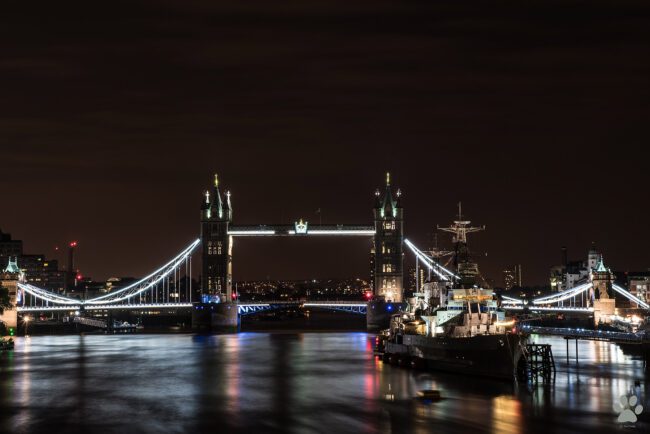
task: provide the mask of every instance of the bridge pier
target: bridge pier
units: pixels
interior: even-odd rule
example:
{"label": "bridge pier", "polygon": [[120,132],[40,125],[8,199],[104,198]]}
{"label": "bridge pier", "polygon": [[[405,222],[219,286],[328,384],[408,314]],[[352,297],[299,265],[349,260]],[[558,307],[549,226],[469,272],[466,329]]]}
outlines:
{"label": "bridge pier", "polygon": [[406,306],[406,303],[391,302],[387,302],[384,300],[372,300],[368,302],[366,312],[367,328],[369,331],[373,331],[387,329],[389,326],[391,316],[404,310]]}
{"label": "bridge pier", "polygon": [[3,313],[0,316],[0,322],[4,323],[8,334],[10,329],[16,330],[18,325],[18,321],[17,310],[14,308],[10,309],[5,309]]}
{"label": "bridge pier", "polygon": [[238,313],[238,307],[237,303],[194,303],[192,310],[192,329],[199,332],[234,333],[239,332],[240,320]]}

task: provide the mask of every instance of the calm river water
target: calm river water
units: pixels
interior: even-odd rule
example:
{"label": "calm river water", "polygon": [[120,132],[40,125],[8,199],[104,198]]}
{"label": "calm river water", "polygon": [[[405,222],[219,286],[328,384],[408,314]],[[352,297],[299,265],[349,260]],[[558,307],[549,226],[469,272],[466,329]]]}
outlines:
{"label": "calm river water", "polygon": [[[636,424],[624,428],[616,420],[613,403],[633,387],[645,405],[649,390],[642,361],[624,354],[616,345],[599,342],[580,342],[580,362],[577,368],[573,359],[567,366],[564,340],[554,338],[536,339],[552,343],[558,369],[555,385],[547,388],[510,385],[456,375],[416,372],[383,364],[372,356],[373,335],[362,333],[258,333],[212,336],[181,335],[73,336],[43,336],[17,339],[15,351],[0,353],[0,431],[19,433],[54,432],[104,433],[212,432],[271,433],[413,433],[650,432],[648,407]],[[444,399],[432,405],[413,399],[419,389],[439,389]]]}

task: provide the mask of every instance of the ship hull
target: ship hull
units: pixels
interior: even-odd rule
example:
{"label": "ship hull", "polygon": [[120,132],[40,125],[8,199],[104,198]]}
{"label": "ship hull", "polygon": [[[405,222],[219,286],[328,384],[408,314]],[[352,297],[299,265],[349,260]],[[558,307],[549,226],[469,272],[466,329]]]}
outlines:
{"label": "ship hull", "polygon": [[397,342],[385,342],[385,353],[405,356],[412,360],[418,361],[420,365],[428,369],[509,380],[515,379],[518,364],[522,354],[521,347],[524,337],[516,334],[501,334],[497,335],[479,335],[471,337],[456,338],[444,337],[430,337],[418,335],[406,335],[398,336]]}

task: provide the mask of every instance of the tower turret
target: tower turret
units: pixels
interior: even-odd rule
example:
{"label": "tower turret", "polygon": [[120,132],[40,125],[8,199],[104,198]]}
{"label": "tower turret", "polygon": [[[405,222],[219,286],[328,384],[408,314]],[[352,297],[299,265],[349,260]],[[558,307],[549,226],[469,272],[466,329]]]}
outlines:
{"label": "tower turret", "polygon": [[219,218],[219,219],[223,218],[223,205],[219,188],[219,183],[218,176],[216,173],[214,176],[214,183],[212,191],[211,213],[213,217]]}
{"label": "tower turret", "polygon": [[201,216],[202,220],[205,219],[209,219],[210,217],[210,209],[211,205],[210,198],[210,194],[208,190],[206,190],[203,194],[201,204]]}
{"label": "tower turret", "polygon": [[229,190],[227,190],[226,193],[226,201],[224,207],[226,213],[226,217],[230,223],[232,223],[232,219],[233,211],[230,196],[231,198],[231,194]]}

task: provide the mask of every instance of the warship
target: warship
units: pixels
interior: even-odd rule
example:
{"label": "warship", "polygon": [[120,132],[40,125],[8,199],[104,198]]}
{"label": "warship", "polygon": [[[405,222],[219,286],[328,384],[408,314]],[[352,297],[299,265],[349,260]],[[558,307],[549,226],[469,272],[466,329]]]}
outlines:
{"label": "warship", "polygon": [[[468,248],[467,234],[485,229],[485,227],[470,227],[470,221],[463,219],[459,203],[459,216],[451,226],[437,229],[453,234],[454,251],[442,252],[436,249],[428,254],[416,250],[418,265],[421,260],[431,275],[423,285],[416,284],[416,291],[409,300],[405,311],[392,316],[389,329],[382,331],[377,338],[377,349],[382,355],[384,361],[413,368],[438,370],[510,380],[516,378],[524,350],[526,335],[519,330],[514,320],[507,317],[492,289],[486,288],[476,263]],[[441,265],[439,261],[446,254],[453,260],[453,271]]]}

